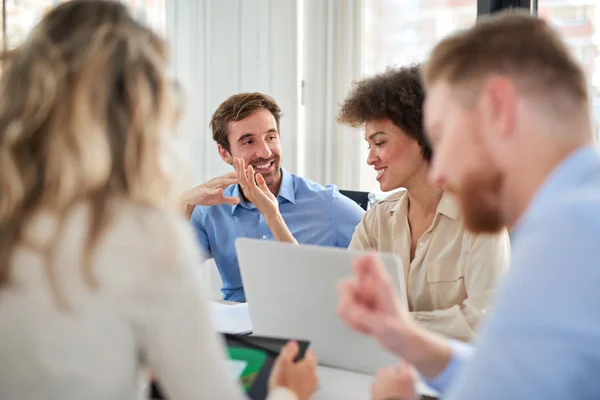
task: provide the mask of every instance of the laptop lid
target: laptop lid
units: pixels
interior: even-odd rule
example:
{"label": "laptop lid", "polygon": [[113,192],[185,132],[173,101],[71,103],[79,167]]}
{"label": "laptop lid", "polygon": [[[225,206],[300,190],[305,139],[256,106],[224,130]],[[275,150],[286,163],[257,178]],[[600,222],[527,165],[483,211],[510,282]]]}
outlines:
{"label": "laptop lid", "polygon": [[[321,364],[366,373],[375,373],[379,367],[396,364],[398,359],[385,352],[374,339],[354,332],[341,321],[336,314],[338,300],[337,283],[352,275],[351,264],[356,257],[367,253],[319,246],[295,245],[287,243],[241,238],[236,241],[238,260],[254,333],[258,335],[280,337],[295,337],[309,341]],[[392,254],[379,254],[383,261],[406,305],[406,295],[403,272],[400,259]]]}

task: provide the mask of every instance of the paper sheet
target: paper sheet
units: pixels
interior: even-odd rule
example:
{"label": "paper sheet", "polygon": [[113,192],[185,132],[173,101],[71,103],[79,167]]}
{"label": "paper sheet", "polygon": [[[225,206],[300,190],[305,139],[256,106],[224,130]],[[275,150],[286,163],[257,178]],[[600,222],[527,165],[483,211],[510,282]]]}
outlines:
{"label": "paper sheet", "polygon": [[215,330],[220,333],[241,334],[249,333],[252,331],[252,327],[247,303],[228,305],[216,302],[212,302],[213,321]]}
{"label": "paper sheet", "polygon": [[236,380],[240,378],[247,365],[247,362],[240,360],[236,360],[228,359],[227,362],[230,371],[230,375]]}

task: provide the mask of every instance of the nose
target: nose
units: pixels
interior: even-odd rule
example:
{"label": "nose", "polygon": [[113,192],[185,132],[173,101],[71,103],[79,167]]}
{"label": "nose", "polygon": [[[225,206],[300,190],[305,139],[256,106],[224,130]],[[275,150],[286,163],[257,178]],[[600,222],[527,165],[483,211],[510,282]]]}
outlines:
{"label": "nose", "polygon": [[378,160],[378,156],[376,154],[374,147],[371,147],[369,150],[367,158],[367,164],[371,166],[375,164]]}
{"label": "nose", "polygon": [[272,152],[267,142],[265,141],[264,141],[256,147],[256,156],[257,158],[266,159],[264,160],[271,158],[272,154]]}

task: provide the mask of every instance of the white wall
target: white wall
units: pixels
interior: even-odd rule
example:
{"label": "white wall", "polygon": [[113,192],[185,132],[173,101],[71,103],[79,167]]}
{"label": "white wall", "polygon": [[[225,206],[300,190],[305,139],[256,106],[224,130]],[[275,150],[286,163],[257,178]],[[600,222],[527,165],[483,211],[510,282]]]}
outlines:
{"label": "white wall", "polygon": [[300,95],[300,80],[298,64],[298,2],[294,0],[167,0],[167,34],[172,52],[172,75],[179,80],[185,91],[185,113],[178,134],[187,148],[192,163],[194,184],[232,170],[219,157],[208,126],[212,113],[222,101],[232,94],[248,91],[259,91],[273,96],[283,110],[284,115],[281,122],[281,132],[284,151],[284,167],[293,172],[298,172],[298,114]]}

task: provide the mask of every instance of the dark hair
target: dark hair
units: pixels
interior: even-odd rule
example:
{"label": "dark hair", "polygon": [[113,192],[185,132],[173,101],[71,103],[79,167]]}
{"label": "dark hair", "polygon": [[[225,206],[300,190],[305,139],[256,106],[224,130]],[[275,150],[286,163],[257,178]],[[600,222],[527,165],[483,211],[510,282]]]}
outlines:
{"label": "dark hair", "polygon": [[216,142],[228,151],[230,151],[230,146],[228,138],[228,129],[229,123],[245,119],[256,111],[262,109],[268,110],[275,118],[278,134],[280,126],[280,120],[282,113],[280,108],[272,97],[264,94],[253,92],[255,93],[242,93],[231,96],[220,105],[214,113],[210,122],[213,138]]}
{"label": "dark hair", "polygon": [[421,80],[419,66],[414,65],[409,67],[388,68],[385,72],[368,77],[355,82],[341,107],[338,117],[338,122],[355,127],[363,126],[367,122],[380,119],[389,119],[407,135],[418,142],[425,160],[430,161],[432,157],[432,150],[425,137],[423,123],[423,105],[425,93]]}

